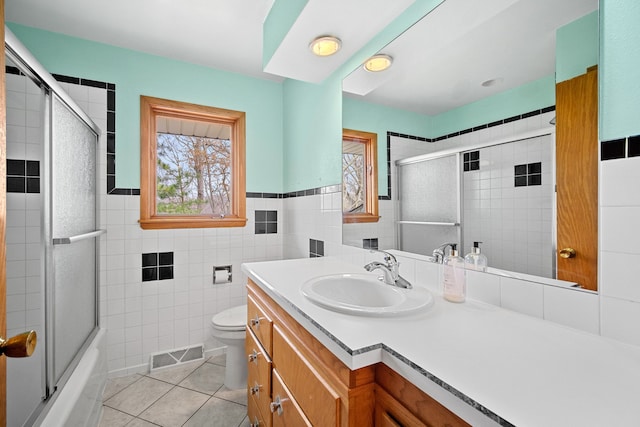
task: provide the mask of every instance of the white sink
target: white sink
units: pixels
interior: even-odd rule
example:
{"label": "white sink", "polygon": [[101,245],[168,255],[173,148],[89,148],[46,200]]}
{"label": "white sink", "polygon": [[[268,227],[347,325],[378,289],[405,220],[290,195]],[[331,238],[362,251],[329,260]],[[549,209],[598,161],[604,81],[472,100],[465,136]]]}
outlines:
{"label": "white sink", "polygon": [[324,308],[342,313],[366,316],[389,316],[405,314],[421,309],[427,309],[433,302],[433,296],[429,291],[423,288],[404,289],[384,284],[373,275],[361,274],[334,274],[336,275],[319,276],[304,283],[301,289],[302,294],[312,302]]}

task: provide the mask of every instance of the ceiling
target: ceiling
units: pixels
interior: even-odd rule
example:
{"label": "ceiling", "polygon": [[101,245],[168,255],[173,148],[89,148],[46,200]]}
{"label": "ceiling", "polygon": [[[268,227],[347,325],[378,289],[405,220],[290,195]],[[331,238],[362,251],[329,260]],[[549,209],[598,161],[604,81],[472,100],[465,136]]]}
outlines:
{"label": "ceiling", "polygon": [[[380,51],[394,57],[394,65],[386,72],[370,73],[360,67],[344,79],[343,90],[351,96],[370,102],[430,115],[441,113],[495,94],[553,74],[555,70],[555,37],[556,29],[597,9],[599,0],[494,0],[488,1],[446,0],[428,15]],[[499,83],[489,87],[482,86],[483,82],[496,78]]]}
{"label": "ceiling", "polygon": [[[416,0],[309,0],[264,69],[262,53],[263,23],[276,0],[5,0],[7,21],[103,43],[260,78],[279,81],[286,77],[311,82],[322,82]],[[431,115],[439,113],[552,74],[555,69],[555,29],[596,9],[599,0],[446,0],[426,17],[382,50],[394,58],[393,68],[381,73],[369,73],[359,68],[345,79],[343,88],[349,95],[366,101]],[[309,53],[308,44],[315,36],[334,34],[343,40],[343,50],[331,57],[318,58]],[[500,77],[503,83],[490,87],[481,86],[482,81]]]}

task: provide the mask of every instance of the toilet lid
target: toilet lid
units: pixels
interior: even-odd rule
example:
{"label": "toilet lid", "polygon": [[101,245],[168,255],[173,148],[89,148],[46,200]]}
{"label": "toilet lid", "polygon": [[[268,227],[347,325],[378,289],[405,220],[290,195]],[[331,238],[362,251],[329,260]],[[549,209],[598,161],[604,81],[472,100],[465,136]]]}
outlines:
{"label": "toilet lid", "polygon": [[218,330],[244,330],[245,328],[247,316],[247,305],[241,305],[223,311],[213,316],[211,322]]}

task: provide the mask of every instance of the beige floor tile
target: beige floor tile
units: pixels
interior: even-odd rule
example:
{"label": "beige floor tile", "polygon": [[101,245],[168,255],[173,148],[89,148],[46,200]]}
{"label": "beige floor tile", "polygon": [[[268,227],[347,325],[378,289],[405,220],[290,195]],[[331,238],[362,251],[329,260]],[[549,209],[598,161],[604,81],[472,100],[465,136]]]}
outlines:
{"label": "beige floor tile", "polygon": [[239,427],[251,427],[251,425],[250,421],[248,417],[245,417],[241,423]]}
{"label": "beige floor tile", "polygon": [[105,405],[110,407],[135,416],[139,415],[143,411],[165,394],[174,386],[161,381],[146,377],[142,378],[104,402]]}
{"label": "beige floor tile", "polygon": [[154,371],[148,374],[148,376],[157,379],[176,385],[178,384],[191,374],[194,371],[203,364],[202,360],[187,363],[177,366]]}
{"label": "beige floor tile", "polygon": [[134,417],[120,411],[107,407],[103,407],[103,411],[99,425],[99,427],[122,427],[134,419]]}
{"label": "beige floor tile", "polygon": [[184,425],[184,427],[224,427],[239,426],[243,421],[247,414],[247,408],[242,405],[213,397],[208,400],[205,405],[196,412]]}
{"label": "beige floor tile", "polygon": [[208,359],[207,362],[210,363],[222,366],[226,366],[226,354],[220,354],[222,355],[213,356]]}
{"label": "beige floor tile", "polygon": [[226,400],[232,401],[247,406],[247,388],[232,390],[227,388],[223,385],[213,396]]}
{"label": "beige floor tile", "polygon": [[129,423],[126,427],[157,427],[157,424],[152,423],[141,419],[139,418],[135,418],[134,420]]}
{"label": "beige floor tile", "polygon": [[224,382],[225,367],[209,363],[204,363],[178,385],[180,386],[211,395],[220,389]]}
{"label": "beige floor tile", "polygon": [[117,377],[108,379],[103,394],[103,400],[106,400],[130,385],[139,380],[142,376],[138,374],[135,374],[126,376],[122,377]]}
{"label": "beige floor tile", "polygon": [[141,414],[140,418],[144,419],[164,427],[181,427],[209,398],[209,396],[195,391],[179,387],[175,387]]}

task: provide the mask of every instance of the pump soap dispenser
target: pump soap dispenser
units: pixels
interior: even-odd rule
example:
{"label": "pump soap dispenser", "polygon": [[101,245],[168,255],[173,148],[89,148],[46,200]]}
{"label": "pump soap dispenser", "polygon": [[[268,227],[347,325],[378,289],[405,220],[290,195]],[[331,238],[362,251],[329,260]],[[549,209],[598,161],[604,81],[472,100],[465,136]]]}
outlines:
{"label": "pump soap dispenser", "polygon": [[482,271],[487,271],[487,257],[483,254],[481,252],[479,244],[483,242],[475,241],[471,252],[465,256],[464,260],[465,262],[465,268],[473,270]]}
{"label": "pump soap dispenser", "polygon": [[460,303],[465,301],[466,293],[465,273],[464,266],[464,261],[458,254],[457,245],[452,243],[449,255],[445,256],[443,260],[443,296],[447,301]]}

